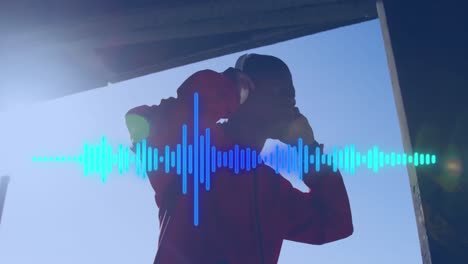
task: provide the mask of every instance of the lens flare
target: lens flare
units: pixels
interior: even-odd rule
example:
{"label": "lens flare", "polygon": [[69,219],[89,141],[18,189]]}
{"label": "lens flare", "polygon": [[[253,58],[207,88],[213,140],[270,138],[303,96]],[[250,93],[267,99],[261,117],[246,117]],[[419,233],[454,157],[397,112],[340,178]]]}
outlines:
{"label": "lens flare", "polygon": [[445,168],[448,174],[448,176],[457,177],[461,176],[461,175],[463,171],[463,167],[462,163],[460,159],[453,158],[448,160],[447,160],[445,164]]}

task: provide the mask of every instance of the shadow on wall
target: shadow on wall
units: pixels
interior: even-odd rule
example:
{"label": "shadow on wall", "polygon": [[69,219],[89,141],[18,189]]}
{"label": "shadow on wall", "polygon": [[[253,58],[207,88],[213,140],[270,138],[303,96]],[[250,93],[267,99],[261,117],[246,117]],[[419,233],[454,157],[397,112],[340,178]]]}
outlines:
{"label": "shadow on wall", "polygon": [[3,212],[3,210],[5,202],[7,189],[10,179],[10,177],[8,176],[2,176],[0,179],[0,225],[1,223]]}

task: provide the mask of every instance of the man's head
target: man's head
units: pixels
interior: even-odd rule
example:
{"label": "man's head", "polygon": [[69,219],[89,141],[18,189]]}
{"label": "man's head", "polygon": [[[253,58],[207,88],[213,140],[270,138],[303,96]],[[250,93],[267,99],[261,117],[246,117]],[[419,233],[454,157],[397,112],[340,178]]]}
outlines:
{"label": "man's head", "polygon": [[238,133],[248,133],[250,137],[256,137],[256,141],[264,141],[268,138],[273,138],[282,139],[287,132],[289,125],[299,114],[298,110],[295,106],[295,92],[290,71],[286,64],[281,60],[273,56],[253,54],[249,54],[240,57],[236,64],[237,68],[250,77],[255,87],[244,104],[238,110],[233,118],[238,128]]}
{"label": "man's head", "polygon": [[291,74],[287,65],[281,59],[268,55],[248,54],[240,57],[236,63],[236,68],[241,70],[250,77],[256,89],[251,91],[247,100],[233,115],[229,120],[230,134],[242,142],[261,149],[268,138],[278,139],[287,144],[297,144],[298,138],[302,138],[305,144],[310,144],[315,142],[314,134],[310,125],[306,117],[301,114],[296,106],[295,91]]}
{"label": "man's head", "polygon": [[246,54],[238,58],[235,66],[250,77],[257,88],[255,94],[266,96],[266,98],[274,97],[278,97],[291,102],[291,106],[295,106],[295,89],[293,84],[291,72],[286,64],[280,59],[276,57],[268,55],[250,54]]}

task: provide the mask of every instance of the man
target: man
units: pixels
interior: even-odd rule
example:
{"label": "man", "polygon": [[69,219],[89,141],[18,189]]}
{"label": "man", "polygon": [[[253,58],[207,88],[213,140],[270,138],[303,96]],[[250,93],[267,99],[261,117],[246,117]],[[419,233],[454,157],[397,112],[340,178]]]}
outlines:
{"label": "man", "polygon": [[[220,169],[212,177],[212,187],[210,192],[200,192],[200,226],[195,227],[192,222],[193,202],[191,195],[182,195],[177,177],[162,190],[154,185],[157,197],[163,193],[165,203],[159,203],[161,228],[156,263],[277,263],[283,239],[318,245],[342,239],[352,234],[353,230],[349,201],[340,173],[324,168],[318,173],[312,172],[304,175],[304,182],[310,188],[310,192],[303,193],[296,189],[286,180],[265,164],[258,167],[249,171],[243,171],[238,175],[227,169]],[[311,128],[306,119],[295,106],[295,93],[291,75],[285,63],[275,57],[255,54],[243,58],[243,62],[238,65],[252,80],[256,89],[251,91],[248,98],[230,118],[227,123],[217,125],[214,131],[218,131],[217,145],[219,149],[230,148],[235,144],[253,149],[260,153],[267,138],[275,138],[287,143],[295,143],[300,136],[312,148],[318,146]]]}
{"label": "man", "polygon": [[[339,171],[335,173],[329,168],[324,168],[318,173],[312,170],[302,178],[311,191],[303,193],[296,189],[285,179],[279,175],[271,168],[265,165],[260,165],[254,170],[238,176],[224,175],[217,176],[217,184],[213,189],[213,195],[216,203],[211,214],[218,216],[216,223],[219,227],[212,240],[216,242],[218,259],[224,259],[228,263],[277,263],[283,239],[318,245],[338,240],[350,236],[353,232],[351,212],[345,187]],[[283,61],[272,56],[252,54],[241,58],[237,66],[252,79],[255,89],[246,101],[223,126],[226,133],[235,143],[250,146],[258,151],[262,149],[267,138],[275,138],[287,143],[296,144],[299,137],[312,149],[319,145],[315,140],[312,130],[307,120],[295,106],[295,91],[289,69]]]}

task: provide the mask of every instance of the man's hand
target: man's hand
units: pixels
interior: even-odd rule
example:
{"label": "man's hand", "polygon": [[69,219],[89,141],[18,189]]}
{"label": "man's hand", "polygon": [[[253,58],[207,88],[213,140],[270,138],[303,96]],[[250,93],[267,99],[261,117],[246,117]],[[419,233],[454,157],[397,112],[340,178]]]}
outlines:
{"label": "man's hand", "polygon": [[304,145],[312,145],[316,143],[315,140],[313,131],[306,117],[300,114],[291,121],[287,127],[286,133],[283,139],[281,139],[284,143],[294,145],[292,144],[297,144],[299,138],[302,138]]}
{"label": "man's hand", "polygon": [[[333,169],[333,164],[330,165],[326,164],[321,164],[320,166],[320,170],[318,171],[315,170],[315,167],[311,168],[310,168],[308,173],[303,175],[303,180],[304,182],[309,188],[316,187],[320,186],[320,182],[326,177],[328,176],[329,177],[333,175],[340,175],[339,171],[335,172]],[[324,155],[324,145],[316,142],[315,145],[309,145],[309,154],[312,150],[315,154],[315,150],[317,146],[320,148],[320,155]]]}

